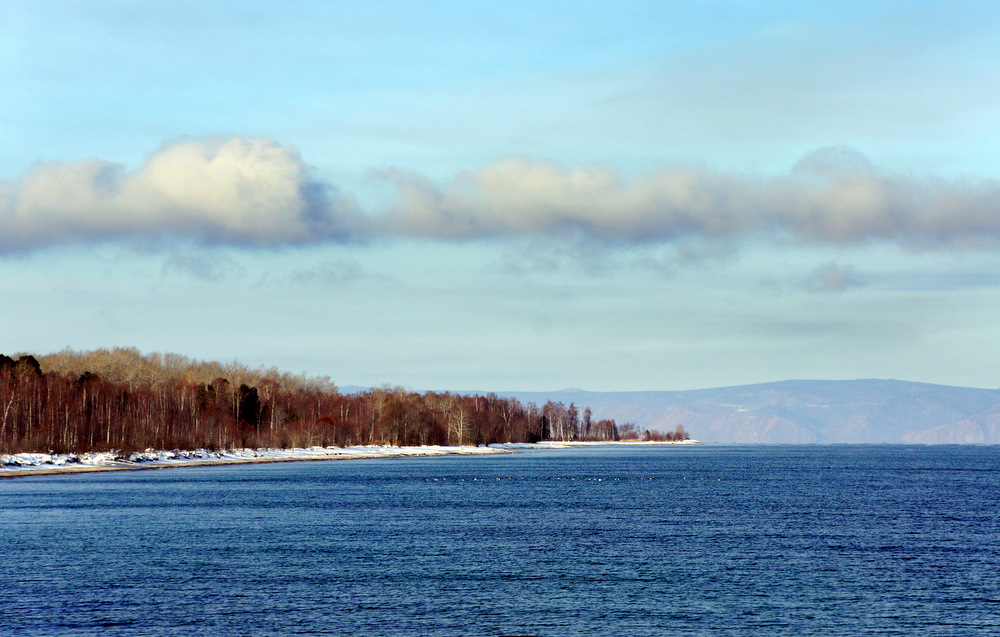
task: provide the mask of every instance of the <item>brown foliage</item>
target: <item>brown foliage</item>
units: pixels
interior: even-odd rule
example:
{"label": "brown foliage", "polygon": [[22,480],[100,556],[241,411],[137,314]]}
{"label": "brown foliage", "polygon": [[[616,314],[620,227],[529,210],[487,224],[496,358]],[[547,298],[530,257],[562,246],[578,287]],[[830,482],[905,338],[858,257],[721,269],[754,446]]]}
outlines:
{"label": "brown foliage", "polygon": [[579,422],[576,407],[549,403],[542,409],[493,394],[469,396],[434,392],[421,394],[387,386],[344,396],[328,378],[296,376],[270,368],[252,369],[239,364],[197,361],[175,354],[143,354],[131,347],[82,352],[68,350],[44,356],[19,355],[17,359],[0,355],[0,452],[166,449],[339,446],[380,444],[403,445],[458,445],[537,441],[543,438],[613,440],[618,436],[615,421]]}

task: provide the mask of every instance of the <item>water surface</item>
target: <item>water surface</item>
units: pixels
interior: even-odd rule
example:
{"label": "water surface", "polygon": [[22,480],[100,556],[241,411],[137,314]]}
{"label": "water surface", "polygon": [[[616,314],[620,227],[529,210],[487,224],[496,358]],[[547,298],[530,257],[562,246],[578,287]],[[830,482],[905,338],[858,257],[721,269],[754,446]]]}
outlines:
{"label": "water surface", "polygon": [[749,447],[705,446],[536,450],[520,455],[292,463],[22,478],[0,481],[0,633],[10,635],[546,635],[964,635],[1000,634],[1000,449],[992,447],[817,446]]}

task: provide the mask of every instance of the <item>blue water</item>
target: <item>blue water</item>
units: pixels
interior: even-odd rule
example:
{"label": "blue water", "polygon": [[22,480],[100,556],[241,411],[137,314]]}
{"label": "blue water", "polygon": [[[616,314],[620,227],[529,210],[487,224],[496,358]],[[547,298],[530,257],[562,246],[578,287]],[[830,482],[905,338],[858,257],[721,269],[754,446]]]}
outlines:
{"label": "blue water", "polygon": [[22,478],[0,481],[0,635],[545,635],[1000,635],[1000,448],[861,446],[775,447],[692,446],[538,451],[508,456],[295,463]]}

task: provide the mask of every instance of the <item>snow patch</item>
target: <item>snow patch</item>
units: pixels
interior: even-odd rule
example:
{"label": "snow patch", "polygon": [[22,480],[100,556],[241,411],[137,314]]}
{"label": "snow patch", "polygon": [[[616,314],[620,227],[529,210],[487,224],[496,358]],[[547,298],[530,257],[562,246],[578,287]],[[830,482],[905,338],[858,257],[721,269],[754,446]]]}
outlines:
{"label": "snow patch", "polygon": [[0,455],[0,474],[16,471],[47,470],[62,468],[81,470],[88,468],[138,468],[159,465],[166,466],[177,465],[306,460],[337,459],[357,459],[383,457],[406,457],[508,453],[503,448],[444,446],[399,447],[385,445],[371,446],[337,447],[319,447],[284,449],[234,449],[222,451],[212,451],[204,449],[190,450],[148,450],[126,454],[114,451],[61,454],[47,453],[25,453]]}

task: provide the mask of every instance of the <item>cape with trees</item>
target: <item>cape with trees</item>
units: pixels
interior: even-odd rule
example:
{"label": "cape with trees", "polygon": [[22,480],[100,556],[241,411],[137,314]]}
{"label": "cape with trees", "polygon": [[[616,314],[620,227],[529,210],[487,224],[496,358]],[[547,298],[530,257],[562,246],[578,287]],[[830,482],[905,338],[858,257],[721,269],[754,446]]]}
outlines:
{"label": "cape with trees", "polygon": [[[343,396],[329,378],[290,374],[273,368],[250,368],[242,364],[197,361],[177,354],[144,354],[131,347],[79,352],[68,350],[44,356],[21,354],[15,358],[0,354],[0,452],[78,452],[111,450],[273,448],[370,445],[471,445],[548,440],[580,440],[609,441],[641,437],[636,426],[618,424],[612,419],[592,420],[589,407],[581,413],[575,405],[549,402],[540,407],[491,394],[469,395],[431,392],[419,393],[388,385]],[[687,435],[677,431],[668,437],[682,439]]]}

